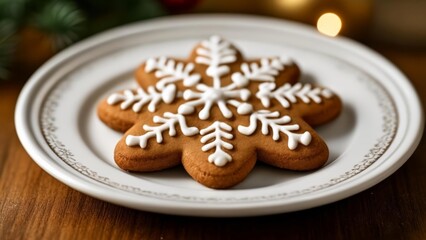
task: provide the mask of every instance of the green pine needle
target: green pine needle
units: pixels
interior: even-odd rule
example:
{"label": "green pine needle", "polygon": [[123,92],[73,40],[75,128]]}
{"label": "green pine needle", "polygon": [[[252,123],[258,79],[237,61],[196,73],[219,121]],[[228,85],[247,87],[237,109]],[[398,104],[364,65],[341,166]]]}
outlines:
{"label": "green pine needle", "polygon": [[8,68],[11,61],[12,60],[14,51],[16,46],[16,42],[14,37],[13,36],[14,31],[15,33],[15,28],[14,23],[8,20],[0,20],[0,79],[4,79],[3,80],[7,78],[9,74]]}
{"label": "green pine needle", "polygon": [[25,13],[27,6],[28,0],[0,0],[0,19],[9,19],[14,21],[15,22],[22,22],[25,17]]}
{"label": "green pine needle", "polygon": [[54,1],[49,3],[42,8],[40,12],[37,13],[34,19],[34,23],[37,28],[51,36],[53,40],[55,45],[55,49],[59,49],[64,47],[68,45],[77,40],[79,36],[78,33],[81,29],[81,23],[83,23],[85,19],[83,15],[79,9],[71,2],[62,0],[63,1]]}

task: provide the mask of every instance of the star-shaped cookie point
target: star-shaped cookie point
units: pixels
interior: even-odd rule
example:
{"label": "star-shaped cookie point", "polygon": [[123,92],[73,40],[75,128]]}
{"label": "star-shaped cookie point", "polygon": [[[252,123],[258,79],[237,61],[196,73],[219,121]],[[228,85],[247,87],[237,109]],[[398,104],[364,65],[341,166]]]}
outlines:
{"label": "star-shaped cookie point", "polygon": [[258,60],[245,60],[240,52],[229,42],[218,36],[213,36],[198,44],[186,60],[165,57],[149,58],[136,70],[136,78],[140,88],[126,90],[112,94],[99,104],[98,113],[101,120],[114,129],[127,131],[115,148],[115,161],[121,168],[131,171],[154,171],[169,168],[182,163],[187,172],[197,181],[211,188],[228,188],[242,181],[253,168],[257,160],[282,168],[294,170],[311,170],[321,166],[328,160],[328,148],[309,124],[318,125],[328,122],[337,116],[341,109],[341,101],[331,90],[309,84],[297,83],[300,74],[299,67],[288,57],[280,57],[262,58]]}

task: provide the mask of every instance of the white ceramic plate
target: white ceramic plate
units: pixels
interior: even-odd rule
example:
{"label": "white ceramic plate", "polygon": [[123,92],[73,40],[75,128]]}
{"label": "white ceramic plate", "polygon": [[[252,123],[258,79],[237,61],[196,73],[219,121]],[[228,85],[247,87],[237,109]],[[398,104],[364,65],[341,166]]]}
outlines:
{"label": "white ceramic plate", "polygon": [[[385,59],[368,49],[344,38],[330,38],[320,35],[310,27],[278,20],[244,16],[216,15],[212,16],[197,16],[171,17],[130,25],[103,33],[75,45],[57,55],[38,70],[28,82],[20,95],[16,110],[16,128],[23,145],[34,160],[51,175],[74,189],[103,200],[137,209],[172,214],[206,216],[245,216],[278,213],[304,209],[332,202],[357,193],[379,182],[399,168],[410,156],[419,142],[423,128],[423,119],[418,97],[407,79]],[[132,74],[135,68],[144,60],[151,56],[167,55],[185,57],[196,42],[213,34],[218,34],[233,42],[249,57],[260,57],[281,54],[290,55],[300,66],[303,72],[302,81],[313,81],[331,88],[340,95],[344,103],[344,110],[340,117],[333,122],[317,129],[327,143],[331,152],[329,161],[322,169],[307,173],[298,173],[277,169],[259,164],[244,182],[229,190],[212,190],[200,185],[191,179],[181,167],[155,173],[136,174],[121,171],[113,162],[113,149],[122,134],[112,131],[98,120],[95,109],[99,100],[116,90],[135,85]]]}

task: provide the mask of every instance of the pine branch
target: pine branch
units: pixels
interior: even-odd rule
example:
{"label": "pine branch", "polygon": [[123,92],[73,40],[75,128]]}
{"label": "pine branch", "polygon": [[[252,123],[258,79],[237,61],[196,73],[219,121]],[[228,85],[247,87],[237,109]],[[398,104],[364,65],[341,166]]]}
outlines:
{"label": "pine branch", "polygon": [[21,25],[25,20],[26,14],[28,11],[28,4],[29,0],[0,0],[0,19],[3,20],[11,20],[14,22],[15,26]]}
{"label": "pine branch", "polygon": [[12,60],[16,45],[16,40],[14,36],[13,35],[15,31],[15,27],[13,22],[9,20],[1,20],[0,23],[0,79],[4,79],[3,80],[7,78],[9,74],[9,70],[8,69],[9,65]]}
{"label": "pine branch", "polygon": [[53,38],[54,44],[55,49],[60,49],[70,44],[79,38],[78,34],[81,30],[81,25],[85,20],[85,19],[81,11],[71,2],[66,0],[60,1],[53,1],[47,4],[42,8],[40,12],[36,13],[34,20],[34,25],[42,31],[48,34]]}

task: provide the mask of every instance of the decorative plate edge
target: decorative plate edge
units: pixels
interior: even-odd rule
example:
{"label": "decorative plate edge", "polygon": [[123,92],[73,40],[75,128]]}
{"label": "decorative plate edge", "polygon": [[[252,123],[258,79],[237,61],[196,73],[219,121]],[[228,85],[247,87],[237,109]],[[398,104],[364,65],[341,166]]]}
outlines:
{"label": "decorative plate edge", "polygon": [[247,202],[245,203],[287,199],[319,191],[336,185],[351,178],[364,171],[379,159],[384,154],[391,144],[396,134],[397,130],[398,121],[395,104],[389,94],[382,85],[370,77],[359,72],[357,79],[362,83],[367,85],[368,89],[376,94],[382,114],[382,135],[377,139],[375,144],[368,151],[360,162],[356,164],[349,170],[335,178],[331,178],[328,182],[295,191],[272,194],[264,196],[244,197],[239,198],[235,197],[226,198],[214,197],[207,197],[207,198],[177,194],[171,194],[146,190],[133,186],[122,184],[111,180],[107,177],[99,175],[97,172],[89,168],[75,159],[74,155],[60,139],[56,136],[57,127],[54,115],[58,107],[61,94],[67,87],[65,82],[60,83],[51,89],[51,92],[45,100],[42,106],[40,121],[43,136],[49,146],[56,155],[65,163],[78,172],[91,179],[113,188],[122,190],[127,192],[144,196],[167,200],[191,202],[210,203],[235,203]]}

